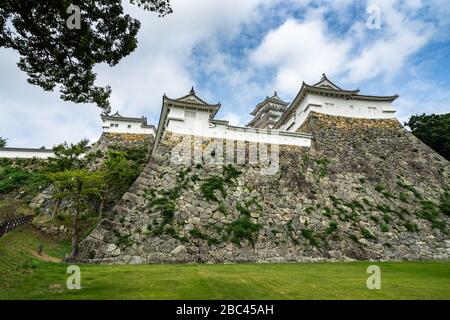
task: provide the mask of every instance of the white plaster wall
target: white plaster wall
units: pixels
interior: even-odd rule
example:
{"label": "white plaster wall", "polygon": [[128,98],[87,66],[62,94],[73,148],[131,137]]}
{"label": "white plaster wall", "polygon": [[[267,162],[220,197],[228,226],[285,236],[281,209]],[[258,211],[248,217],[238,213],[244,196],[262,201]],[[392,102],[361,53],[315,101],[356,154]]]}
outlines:
{"label": "white plaster wall", "polygon": [[[109,133],[125,133],[144,134],[155,135],[155,130],[152,128],[143,128],[141,127],[142,123],[134,122],[130,122],[118,120],[106,120],[103,125],[103,131]],[[111,123],[118,124],[118,127],[111,127]],[[131,128],[128,128],[128,125],[131,125]]]}
{"label": "white plaster wall", "polygon": [[2,150],[0,149],[0,158],[16,158],[29,159],[34,158],[43,159],[47,159],[50,157],[54,156],[54,154],[52,151],[44,152],[32,151],[34,150],[26,151]]}
{"label": "white plaster wall", "polygon": [[216,124],[210,123],[209,115],[207,111],[197,110],[195,119],[185,117],[184,109],[181,113],[180,108],[174,107],[169,111],[168,122],[166,130],[175,133],[185,135],[192,135],[210,138],[224,139],[254,142],[310,147],[311,143],[311,138],[306,135],[294,135],[281,132],[277,130],[260,130],[252,128],[242,127],[235,127],[224,124]]}
{"label": "white plaster wall", "polygon": [[[395,111],[390,102],[367,101],[357,100],[348,100],[311,95],[307,95],[288,121],[279,130],[286,130],[294,132],[301,126],[308,116],[311,111],[336,116],[341,116],[355,118],[380,119],[388,119],[395,118]],[[377,108],[375,110],[368,108],[371,107]],[[293,126],[289,128],[294,121],[295,123]],[[334,104],[334,107],[326,104]],[[308,106],[311,105],[321,105],[319,106]]]}

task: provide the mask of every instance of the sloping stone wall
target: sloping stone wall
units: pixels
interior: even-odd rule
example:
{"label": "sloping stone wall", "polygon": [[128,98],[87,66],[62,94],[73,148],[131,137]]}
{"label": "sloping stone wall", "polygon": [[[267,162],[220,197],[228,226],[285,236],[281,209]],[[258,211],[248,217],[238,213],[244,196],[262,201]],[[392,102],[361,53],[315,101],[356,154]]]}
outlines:
{"label": "sloping stone wall", "polygon": [[280,172],[275,175],[262,175],[260,166],[247,164],[230,166],[208,165],[175,165],[170,160],[170,151],[183,137],[168,134],[163,138],[158,156],[152,158],[140,176],[119,203],[82,243],[80,261],[96,263],[257,262],[344,261],[356,259],[391,260],[449,259],[450,250],[448,210],[443,204],[450,196],[446,191],[450,186],[450,164],[405,130],[397,120],[369,120],[328,116],[312,113],[300,131],[313,133],[314,139],[311,149],[280,146]]}

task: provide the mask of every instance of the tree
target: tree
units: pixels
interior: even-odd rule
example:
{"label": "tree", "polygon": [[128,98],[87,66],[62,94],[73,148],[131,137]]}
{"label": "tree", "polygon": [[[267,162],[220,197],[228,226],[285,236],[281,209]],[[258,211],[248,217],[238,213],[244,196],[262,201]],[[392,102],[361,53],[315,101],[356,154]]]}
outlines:
{"label": "tree", "polygon": [[133,164],[127,160],[125,152],[112,150],[108,152],[108,159],[104,162],[103,167],[100,172],[99,172],[102,178],[102,183],[99,194],[100,196],[99,215],[102,216],[105,205],[116,196],[122,195],[135,179],[137,174],[136,170],[133,168]]}
{"label": "tree", "polygon": [[54,156],[49,158],[49,166],[51,170],[56,171],[61,171],[81,168],[85,165],[81,157],[84,154],[90,149],[89,145],[89,141],[86,139],[84,139],[79,142],[75,144],[69,144],[65,142],[52,148]]}
{"label": "tree", "polygon": [[423,115],[413,115],[405,125],[409,127],[414,135],[442,156],[448,160],[450,160],[450,113],[446,114],[438,115],[433,114],[429,115],[421,114]]}
{"label": "tree", "polygon": [[[62,172],[67,170],[78,169],[84,168],[85,164],[81,156],[86,153],[89,149],[88,145],[89,141],[85,139],[75,144],[70,144],[70,145],[66,142],[63,143],[54,147],[53,148],[54,157],[49,157],[49,170],[53,172]],[[53,216],[58,214],[62,199],[61,197],[55,197],[53,212]],[[60,188],[59,190],[60,184],[53,184],[54,189],[57,194],[61,192]]]}
{"label": "tree", "polygon": [[1,137],[0,138],[0,148],[4,148],[6,146],[6,142],[8,140]]}
{"label": "tree", "polygon": [[77,259],[79,251],[79,224],[80,214],[83,208],[88,205],[89,198],[93,195],[98,195],[99,187],[101,184],[101,177],[98,173],[90,172],[84,169],[74,169],[61,172],[51,173],[47,176],[58,191],[55,195],[56,198],[65,199],[73,203],[72,224],[72,251],[70,259],[71,261],[75,261]]}
{"label": "tree", "polygon": [[[95,85],[96,75],[93,69],[96,64],[105,63],[111,66],[115,65],[124,57],[134,51],[137,46],[137,33],[140,27],[140,22],[123,13],[122,0],[103,0],[93,1],[71,0],[51,0],[47,1],[25,0],[2,0],[0,4],[0,47],[15,49],[21,55],[18,65],[21,70],[27,73],[29,83],[40,86],[47,91],[52,91],[58,86],[63,100],[78,103],[96,103],[106,114],[110,112],[109,98],[111,91],[109,86],[102,87]],[[162,16],[172,12],[169,0],[130,0],[131,4],[135,4],[146,10],[155,12]],[[79,26],[75,22],[73,28],[68,27],[71,20],[79,20]]]}

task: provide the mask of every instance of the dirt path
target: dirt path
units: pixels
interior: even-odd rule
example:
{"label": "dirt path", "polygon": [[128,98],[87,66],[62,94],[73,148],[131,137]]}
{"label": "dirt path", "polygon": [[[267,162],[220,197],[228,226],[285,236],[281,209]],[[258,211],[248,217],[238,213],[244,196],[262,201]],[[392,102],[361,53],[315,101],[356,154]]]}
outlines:
{"label": "dirt path", "polygon": [[40,255],[37,251],[33,251],[32,254],[35,257],[41,260],[48,262],[60,262],[63,260],[53,257],[49,256],[45,253],[41,253]]}

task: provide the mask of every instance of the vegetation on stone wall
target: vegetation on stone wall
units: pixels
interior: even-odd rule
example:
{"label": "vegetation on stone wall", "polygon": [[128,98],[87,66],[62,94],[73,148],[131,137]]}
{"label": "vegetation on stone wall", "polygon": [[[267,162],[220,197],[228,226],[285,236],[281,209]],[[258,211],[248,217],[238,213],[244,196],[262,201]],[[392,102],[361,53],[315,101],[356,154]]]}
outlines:
{"label": "vegetation on stone wall", "polygon": [[46,174],[48,171],[46,164],[42,160],[34,159],[0,159],[0,198],[19,198],[28,203],[38,192],[43,190],[49,183]]}

